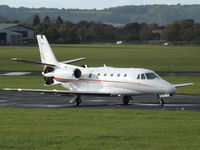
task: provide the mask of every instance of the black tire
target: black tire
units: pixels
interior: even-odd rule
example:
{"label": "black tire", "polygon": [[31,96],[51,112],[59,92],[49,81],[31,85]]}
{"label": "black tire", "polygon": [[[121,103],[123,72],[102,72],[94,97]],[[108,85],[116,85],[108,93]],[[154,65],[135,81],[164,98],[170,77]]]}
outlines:
{"label": "black tire", "polygon": [[128,96],[124,96],[123,99],[123,103],[124,105],[128,105],[129,101],[130,101],[130,97]]}
{"label": "black tire", "polygon": [[162,108],[164,105],[164,100],[162,99],[160,99],[159,104]]}
{"label": "black tire", "polygon": [[81,104],[81,100],[80,96],[78,96],[75,101],[74,104],[74,106],[79,106]]}

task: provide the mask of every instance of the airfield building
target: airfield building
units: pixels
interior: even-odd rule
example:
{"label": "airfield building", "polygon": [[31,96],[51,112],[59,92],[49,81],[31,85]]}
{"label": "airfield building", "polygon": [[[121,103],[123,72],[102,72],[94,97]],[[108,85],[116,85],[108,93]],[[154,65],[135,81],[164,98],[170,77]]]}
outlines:
{"label": "airfield building", "polygon": [[1,23],[0,26],[0,45],[19,45],[24,44],[24,39],[33,39],[35,34],[34,29],[31,28],[23,25],[17,24],[11,24]]}

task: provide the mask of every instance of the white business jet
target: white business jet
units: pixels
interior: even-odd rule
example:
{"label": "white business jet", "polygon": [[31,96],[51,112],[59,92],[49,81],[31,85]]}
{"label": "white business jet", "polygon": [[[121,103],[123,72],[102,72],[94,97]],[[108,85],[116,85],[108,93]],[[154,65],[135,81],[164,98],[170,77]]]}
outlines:
{"label": "white business jet", "polygon": [[43,68],[42,76],[43,74],[45,81],[45,85],[52,85],[59,84],[69,90],[52,90],[30,89],[5,89],[8,90],[49,93],[64,94],[74,95],[70,102],[77,106],[81,103],[81,96],[85,95],[94,96],[121,96],[124,104],[128,104],[132,97],[138,95],[154,95],[158,97],[160,106],[163,106],[164,104],[163,98],[173,96],[176,91],[176,87],[186,86],[193,85],[193,83],[189,83],[183,84],[173,85],[159,77],[154,71],[146,69],[140,68],[120,68],[108,67],[104,65],[103,67],[87,67],[86,65],[81,67],[79,66],[70,65],[70,63],[85,60],[85,58],[80,58],[59,62],[57,61],[45,36],[43,35],[37,35],[37,39],[39,47],[41,62],[37,62],[29,61],[21,59],[14,58],[11,60],[42,66]]}

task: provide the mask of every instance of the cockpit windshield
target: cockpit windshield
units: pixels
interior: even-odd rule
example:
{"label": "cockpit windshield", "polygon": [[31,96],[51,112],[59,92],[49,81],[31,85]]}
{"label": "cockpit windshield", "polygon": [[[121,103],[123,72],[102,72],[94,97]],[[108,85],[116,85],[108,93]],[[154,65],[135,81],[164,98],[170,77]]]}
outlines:
{"label": "cockpit windshield", "polygon": [[148,80],[152,80],[158,78],[159,80],[159,76],[152,72],[150,73],[145,73],[146,77]]}

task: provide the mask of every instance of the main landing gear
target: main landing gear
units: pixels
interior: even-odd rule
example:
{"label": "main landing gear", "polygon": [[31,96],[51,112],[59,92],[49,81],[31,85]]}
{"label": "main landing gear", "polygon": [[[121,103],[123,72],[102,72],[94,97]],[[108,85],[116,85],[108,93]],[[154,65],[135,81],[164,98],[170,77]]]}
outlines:
{"label": "main landing gear", "polygon": [[161,98],[160,97],[159,104],[162,108],[164,106],[164,102],[163,98]]}
{"label": "main landing gear", "polygon": [[131,96],[124,96],[123,99],[123,103],[124,105],[128,105],[129,101],[133,99],[132,98]]}
{"label": "main landing gear", "polygon": [[81,103],[81,98],[79,94],[78,96],[74,96],[69,102],[75,106],[79,106]]}

